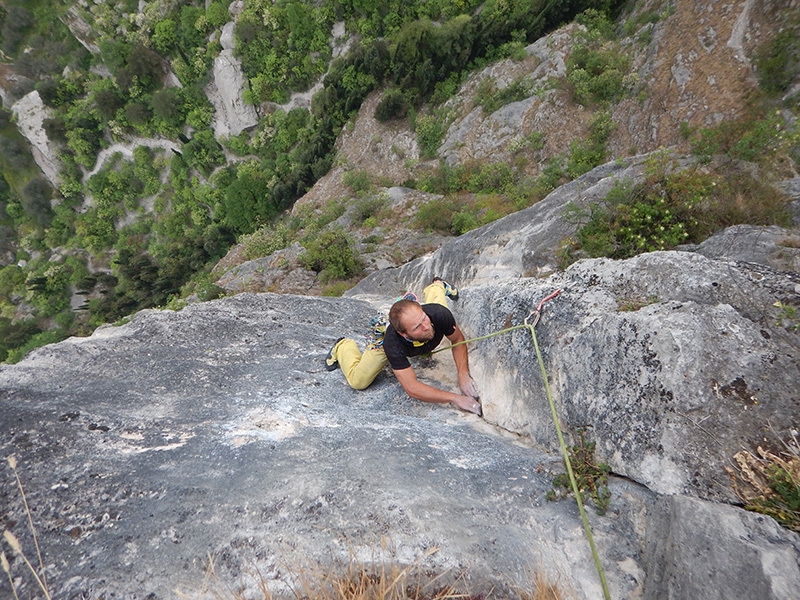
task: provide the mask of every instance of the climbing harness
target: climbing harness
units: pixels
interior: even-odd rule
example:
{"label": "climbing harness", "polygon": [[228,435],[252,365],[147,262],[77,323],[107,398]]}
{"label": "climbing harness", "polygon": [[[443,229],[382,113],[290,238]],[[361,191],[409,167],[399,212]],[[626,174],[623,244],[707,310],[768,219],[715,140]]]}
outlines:
{"label": "climbing harness", "polygon": [[454,346],[482,340],[519,329],[526,328],[530,331],[545,388],[546,395],[550,406],[553,421],[561,449],[562,455],[581,517],[583,525],[589,544],[600,580],[605,600],[611,600],[610,594],[589,523],[583,504],[582,496],[575,477],[568,451],[559,422],[558,415],[552,395],[546,370],[534,328],[540,320],[542,310],[545,303],[557,297],[563,290],[558,289],[540,301],[537,306],[525,319],[523,324],[510,327],[483,336],[467,339],[447,347],[434,350],[433,353],[450,348]]}
{"label": "climbing harness", "polygon": [[371,347],[375,349],[382,348],[388,323],[386,316],[379,314],[371,319],[369,323],[369,329],[365,336],[368,347]]}

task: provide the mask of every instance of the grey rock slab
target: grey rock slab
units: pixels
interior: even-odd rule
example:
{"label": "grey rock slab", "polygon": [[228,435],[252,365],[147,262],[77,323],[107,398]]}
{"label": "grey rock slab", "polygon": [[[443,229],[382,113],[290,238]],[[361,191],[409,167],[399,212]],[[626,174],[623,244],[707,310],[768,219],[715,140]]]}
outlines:
{"label": "grey rock slab", "polygon": [[736,225],[728,228],[714,235],[700,244],[696,251],[704,256],[732,261],[741,261],[763,264],[776,269],[800,274],[800,230],[771,226]]}
{"label": "grey rock slab", "polygon": [[[122,326],[101,328],[88,338],[74,338],[37,350],[18,364],[0,366],[0,446],[3,456],[15,455],[47,568],[47,578],[57,597],[174,598],[178,589],[193,598],[216,597],[203,583],[209,559],[215,564],[211,588],[242,589],[247,598],[255,595],[262,578],[276,594],[291,595],[292,574],[314,565],[346,564],[352,555],[365,564],[384,557],[399,565],[418,563],[425,571],[453,578],[461,574],[472,589],[511,590],[536,569],[560,580],[580,597],[599,597],[599,582],[574,503],[544,501],[559,459],[501,433],[474,415],[410,400],[390,375],[383,373],[367,392],[348,389],[340,372],[326,372],[321,359],[340,334],[360,337],[375,309],[359,300],[244,293],[230,298],[190,306],[181,311],[144,311]],[[590,514],[615,598],[640,598],[643,583],[644,519],[655,496],[625,479],[613,479],[611,486],[616,502],[605,518]],[[4,526],[19,536],[30,557],[34,557],[22,503],[11,472],[5,464],[1,488]],[[37,593],[17,556],[10,556],[21,598]],[[10,597],[8,580],[0,580],[0,597]]]}
{"label": "grey rock slab", "polygon": [[706,598],[710,600],[799,598],[800,591],[800,537],[786,534],[772,519],[730,507],[716,506],[683,496],[662,496],[652,509],[646,557],[649,576],[644,587],[644,600],[669,600],[679,598]]}
{"label": "grey rock slab", "polygon": [[[687,252],[657,252],[622,261],[599,259],[578,261],[563,273],[544,279],[529,279],[463,288],[458,303],[452,303],[456,318],[467,337],[475,337],[522,323],[542,298],[559,288],[565,291],[545,306],[537,333],[560,416],[569,432],[584,428],[597,443],[598,456],[618,472],[661,494],[681,494],[728,502],[737,501],[724,468],[739,450],[786,438],[799,426],[800,336],[777,324],[775,301],[797,303],[797,281],[792,275],[750,265],[725,263]],[[470,351],[472,372],[484,392],[482,398],[486,419],[553,449],[557,443],[545,409],[544,387],[530,333],[524,329],[474,343]]]}

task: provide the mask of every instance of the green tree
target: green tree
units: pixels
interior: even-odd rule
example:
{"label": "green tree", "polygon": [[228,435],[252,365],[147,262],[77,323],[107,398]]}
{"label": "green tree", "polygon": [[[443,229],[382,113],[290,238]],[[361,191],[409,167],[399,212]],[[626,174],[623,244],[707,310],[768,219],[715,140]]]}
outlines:
{"label": "green tree", "polygon": [[163,65],[160,56],[154,51],[140,44],[131,46],[126,59],[125,66],[119,70],[116,76],[116,80],[119,87],[124,93],[139,96],[145,93],[153,91],[159,87],[163,78]]}
{"label": "green tree", "polygon": [[51,223],[53,214],[50,202],[52,193],[52,189],[47,181],[42,177],[36,177],[28,182],[24,187],[22,191],[22,204],[29,216],[42,226],[46,226]]}
{"label": "green tree", "polygon": [[193,138],[183,146],[185,160],[188,164],[195,168],[206,176],[209,176],[214,167],[225,163],[225,157],[221,147],[216,140],[212,131],[207,130],[196,132]]}
{"label": "green tree", "polygon": [[269,185],[265,178],[264,173],[246,165],[241,165],[235,179],[227,186],[222,204],[225,224],[237,233],[251,233],[260,225],[265,223],[275,217],[278,211],[273,201]]}
{"label": "green tree", "polygon": [[170,126],[178,126],[182,124],[184,119],[183,108],[183,101],[177,88],[172,87],[157,91],[153,94],[151,102],[154,115]]}
{"label": "green tree", "polygon": [[125,102],[116,89],[107,88],[96,90],[93,95],[93,99],[98,112],[103,119],[110,120],[116,117],[117,110],[125,106]]}
{"label": "green tree", "polygon": [[206,18],[209,25],[215,28],[221,27],[226,23],[231,20],[231,17],[227,7],[227,3],[217,2],[213,2],[206,10]]}
{"label": "green tree", "polygon": [[161,54],[168,55],[175,46],[177,38],[177,26],[174,20],[167,18],[155,25],[153,34],[150,39],[153,45]]}

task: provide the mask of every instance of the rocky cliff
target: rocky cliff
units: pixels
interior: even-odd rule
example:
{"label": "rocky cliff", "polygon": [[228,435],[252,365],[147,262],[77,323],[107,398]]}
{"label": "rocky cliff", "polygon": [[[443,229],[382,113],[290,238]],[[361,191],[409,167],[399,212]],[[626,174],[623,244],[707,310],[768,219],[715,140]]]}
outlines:
{"label": "rocky cliff", "polygon": [[[559,250],[578,225],[565,218],[565,208],[601,202],[619,182],[640,183],[657,148],[672,146],[676,164],[689,163],[687,131],[738,119],[755,84],[753,50],[775,33],[771,24],[782,2],[639,3],[629,12],[619,49],[632,58],[625,97],[609,109],[608,162],[565,184],[529,207],[453,239],[412,226],[419,207],[441,196],[405,187],[437,170],[404,120],[378,122],[374,115],[384,90],[371,94],[339,137],[334,165],[293,208],[295,218],[317,214],[339,198],[347,208],[332,223],[354,234],[369,275],[340,298],[312,297],[323,289],[317,274],[301,265],[299,243],[251,261],[239,245],[215,268],[215,281],[232,296],[174,311],[142,311],[125,322],[39,349],[17,365],[0,365],[0,450],[14,457],[41,548],[48,585],[56,597],[193,598],[296,596],[302,572],[356,564],[414,566],[434,581],[456,582],[475,596],[516,597],[536,573],[557,584],[566,597],[601,598],[601,586],[574,502],[546,500],[562,464],[532,338],[525,328],[470,344],[470,366],[481,390],[484,418],[410,400],[388,370],[365,392],[349,390],[339,372],[326,372],[321,359],[342,334],[362,340],[369,320],[405,290],[419,291],[435,274],[460,286],[462,298],[450,305],[466,335],[478,337],[522,323],[545,296],[562,291],[545,305],[536,332],[561,425],[572,445],[584,435],[595,444],[594,460],[610,465],[610,507],[604,515],[588,512],[613,599],[800,598],[800,537],[770,517],[743,510],[740,452],[798,453],[800,359],[797,311],[800,304],[800,186],[791,160],[769,173],[793,200],[794,227],[738,225],[699,243],[622,260],[585,259],[561,269]],[[566,79],[566,62],[584,28],[573,23],[524,48],[524,55],[489,65],[468,77],[444,108],[448,116],[436,154],[447,166],[499,161],[535,177],[591,133],[598,107],[576,102]],[[231,24],[221,27],[220,48],[206,92],[213,100],[216,135],[250,129],[260,111],[242,102],[243,79],[231,48]],[[27,557],[37,563],[23,497],[6,462],[0,487],[4,527],[20,538]],[[49,146],[40,137],[44,115],[33,91],[16,110],[44,171]],[[38,588],[19,556],[6,549],[12,580],[0,579],[0,596],[38,597]],[[414,364],[422,380],[456,389],[449,351]],[[525,97],[490,111],[480,94],[517,85]],[[384,219],[371,228],[358,219],[359,203],[380,198]],[[87,176],[115,152],[155,143],[132,138],[107,149]],[[371,186],[365,197],[346,184],[348,174],[364,171]]]}
{"label": "rocky cliff", "polygon": [[[267,294],[243,294],[174,311],[144,311],[125,324],[40,349],[19,364],[1,367],[3,454],[16,454],[52,587],[67,596],[171,597],[176,589],[196,598],[233,587],[252,595],[262,583],[277,594],[288,593],[298,571],[310,565],[344,564],[353,556],[366,565],[387,560],[465,583],[474,594],[493,588],[499,597],[512,597],[531,571],[540,572],[577,597],[598,597],[602,594],[575,504],[544,499],[560,466],[554,432],[530,333],[523,329],[471,345],[471,368],[481,388],[485,419],[409,399],[388,371],[363,393],[348,388],[339,372],[326,372],[321,358],[340,334],[361,338],[368,321],[401,289],[418,288],[435,272],[460,277],[461,297],[451,308],[469,337],[521,323],[542,298],[559,288],[562,294],[546,304],[536,330],[561,421],[571,440],[583,430],[597,443],[597,457],[612,466],[610,509],[603,517],[588,511],[613,598],[795,598],[800,592],[800,537],[766,517],[741,510],[728,471],[738,450],[779,445],[797,435],[798,334],[780,322],[775,303],[796,303],[800,286],[796,273],[771,268],[758,248],[780,248],[786,260],[797,261],[796,230],[758,229],[730,232],[694,252],[656,252],[625,261],[584,260],[546,277],[531,277],[550,232],[537,229],[554,203],[585,194],[623,167],[610,164],[586,175],[527,211],[468,234],[401,268],[374,273],[341,299]],[[22,501],[9,472],[1,489],[9,526],[32,551]],[[424,381],[457,388],[449,352],[415,365]],[[21,590],[35,591],[16,556],[11,564]],[[202,583],[210,560],[215,566],[211,582]],[[738,260],[743,245],[749,260]]]}

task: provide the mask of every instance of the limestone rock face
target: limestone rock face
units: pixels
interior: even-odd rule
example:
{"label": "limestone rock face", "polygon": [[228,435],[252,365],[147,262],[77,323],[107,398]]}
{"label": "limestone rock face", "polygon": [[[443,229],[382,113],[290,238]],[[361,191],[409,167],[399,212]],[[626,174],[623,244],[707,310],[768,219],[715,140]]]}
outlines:
{"label": "limestone rock face", "polygon": [[[465,288],[455,311],[467,337],[483,335],[523,321],[540,300],[557,288],[565,291],[546,306],[537,332],[562,420],[570,430],[587,429],[597,442],[597,452],[616,471],[662,494],[684,494],[729,502],[736,501],[725,466],[741,448],[754,449],[765,440],[787,439],[796,428],[800,405],[796,384],[800,379],[800,338],[789,330],[775,325],[779,314],[773,303],[797,301],[800,278],[768,269],[711,260],[693,253],[660,252],[621,261],[602,259],[580,261],[563,273],[545,280],[525,279],[496,285]],[[556,444],[543,396],[543,385],[530,333],[525,329],[474,344],[475,375],[484,391],[485,418],[554,448]]]}
{"label": "limestone rock face", "polygon": [[207,86],[206,92],[215,109],[215,113],[212,125],[216,136],[237,135],[245,129],[255,126],[258,122],[258,117],[255,107],[244,102],[242,94],[247,83],[239,61],[233,54],[234,46],[233,33],[235,24],[232,20],[224,26],[220,37],[221,51],[214,61],[212,82]]}
{"label": "limestone rock face", "polygon": [[20,133],[27,138],[30,143],[34,159],[44,175],[54,187],[58,187],[60,180],[60,162],[57,157],[57,150],[47,137],[43,125],[44,120],[49,116],[49,111],[42,101],[38,91],[32,91],[12,105],[11,109],[15,116]]}
{"label": "limestone rock face", "polygon": [[[4,456],[15,454],[48,569],[47,577],[58,596],[167,598],[178,588],[194,598],[206,597],[201,589],[209,552],[215,559],[220,586],[244,586],[251,594],[257,587],[256,569],[276,592],[288,595],[289,569],[346,560],[351,553],[367,564],[381,552],[382,542],[396,548],[392,561],[405,565],[417,561],[428,571],[451,578],[464,571],[475,591],[491,586],[508,591],[513,583],[526,584],[526,570],[536,568],[555,578],[569,573],[568,583],[581,598],[601,595],[598,580],[574,503],[545,501],[556,458],[507,436],[475,416],[409,399],[392,377],[383,374],[367,393],[350,390],[339,372],[326,372],[322,359],[338,335],[360,336],[375,309],[363,301],[266,294],[243,294],[223,300],[193,305],[180,312],[143,311],[125,326],[100,328],[91,338],[73,339],[38,350],[18,365],[0,367],[0,445]],[[620,478],[610,485],[619,502],[607,518],[592,517],[616,598],[638,598],[645,574],[635,562],[644,544],[645,516],[655,497],[643,488]],[[21,501],[5,461],[2,494],[6,525],[30,548]],[[7,580],[1,581],[0,596],[10,597]],[[11,568],[25,581],[18,558]],[[623,574],[615,565],[622,560],[629,567]],[[32,582],[26,582],[20,596],[26,597]]]}
{"label": "limestone rock face", "polygon": [[[178,590],[193,598],[211,598],[222,589],[241,589],[243,597],[255,597],[262,581],[278,596],[291,597],[292,573],[310,566],[346,562],[351,555],[367,566],[374,560],[419,567],[448,581],[462,574],[471,590],[512,598],[514,586],[526,586],[532,569],[541,572],[575,597],[600,598],[600,584],[574,503],[545,501],[553,471],[560,470],[558,454],[543,452],[545,408],[532,371],[529,339],[515,335],[496,349],[475,346],[472,365],[486,392],[486,409],[496,414],[499,395],[524,399],[522,417],[537,421],[533,445],[471,414],[411,400],[388,372],[363,393],[348,389],[340,372],[325,371],[322,358],[338,335],[360,337],[375,307],[360,300],[265,294],[242,294],[173,311],[142,311],[127,325],[100,328],[91,336],[41,348],[16,365],[0,365],[0,447],[4,456],[15,454],[47,568],[47,580],[58,597],[172,598]],[[682,496],[663,497],[627,479],[611,477],[612,504],[605,516],[588,513],[613,598],[719,599],[718,590],[738,590],[741,598],[790,599],[800,595],[800,538],[761,515]],[[491,320],[511,307],[526,313],[532,295],[559,282],[525,280],[523,288],[465,288],[458,316],[469,330],[477,325],[478,311]],[[601,293],[576,299],[581,273],[575,271],[571,301],[549,307],[539,327],[547,363],[558,373],[559,335],[575,330],[581,317],[591,330],[590,305],[609,308]],[[0,489],[7,527],[33,552],[19,493],[7,464]],[[421,379],[456,389],[454,368],[447,352],[419,371]],[[563,416],[570,424],[594,409],[591,401],[565,401],[573,380],[555,376]],[[36,594],[18,557],[10,557],[21,598]],[[209,555],[215,563],[215,579],[203,586]],[[0,597],[10,596],[8,580],[2,579]],[[621,406],[622,422],[634,417]]]}

